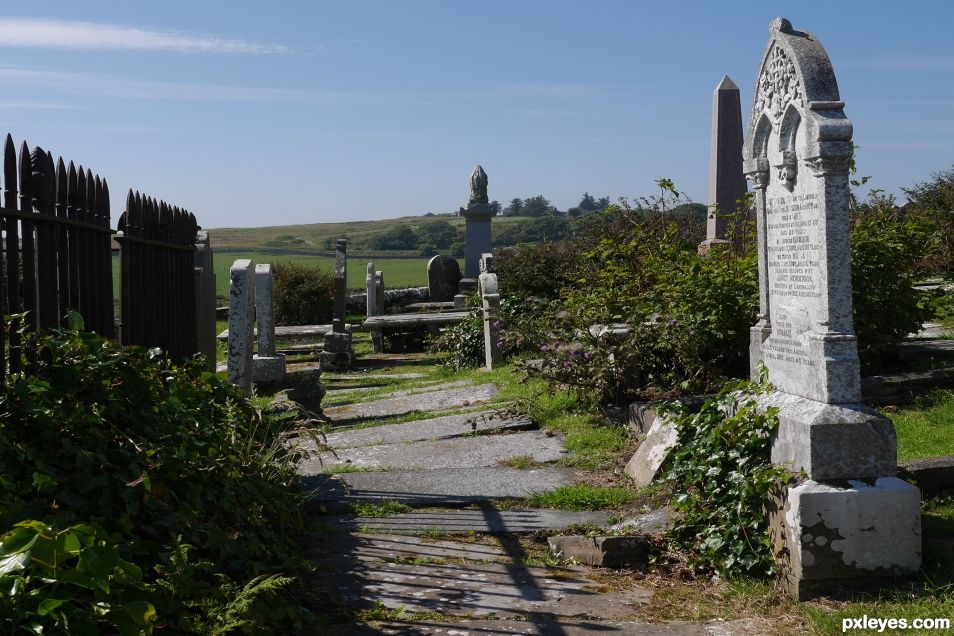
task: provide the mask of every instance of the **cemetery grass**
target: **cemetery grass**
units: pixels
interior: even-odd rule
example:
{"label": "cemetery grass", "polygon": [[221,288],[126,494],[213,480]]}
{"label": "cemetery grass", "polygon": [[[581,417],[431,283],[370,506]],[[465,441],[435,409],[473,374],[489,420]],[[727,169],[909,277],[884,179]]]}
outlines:
{"label": "cemetery grass", "polygon": [[897,431],[898,441],[898,461],[905,461],[954,454],[954,391],[946,390],[939,390],[916,400],[910,405],[903,407],[887,407],[882,410],[893,422]]}

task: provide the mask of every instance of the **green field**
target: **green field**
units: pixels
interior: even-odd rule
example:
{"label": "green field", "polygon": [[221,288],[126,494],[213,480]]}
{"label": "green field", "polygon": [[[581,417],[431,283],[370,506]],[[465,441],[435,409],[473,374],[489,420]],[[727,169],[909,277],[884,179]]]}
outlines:
{"label": "green field", "polygon": [[[316,256],[249,251],[247,252],[213,251],[218,296],[228,297],[229,271],[233,262],[238,259],[252,259],[254,263],[275,263],[281,261],[288,261],[318,266],[325,271],[332,271],[334,264],[334,258],[327,256]],[[393,288],[427,285],[426,265],[429,258],[374,258],[375,269],[383,272],[385,288]],[[348,289],[364,290],[368,258],[348,257]]]}

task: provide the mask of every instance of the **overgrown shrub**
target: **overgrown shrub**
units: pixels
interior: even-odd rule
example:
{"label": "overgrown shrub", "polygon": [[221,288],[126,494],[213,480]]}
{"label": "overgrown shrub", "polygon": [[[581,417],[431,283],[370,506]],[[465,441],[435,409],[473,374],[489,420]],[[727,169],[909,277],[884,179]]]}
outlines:
{"label": "overgrown shrub", "polygon": [[932,174],[932,179],[904,190],[911,203],[905,206],[907,211],[920,217],[922,221],[933,226],[930,248],[926,250],[917,264],[921,274],[937,274],[950,277],[954,275],[954,168]]}
{"label": "overgrown shrub", "polygon": [[156,351],[129,347],[120,350],[95,334],[68,331],[41,338],[39,362],[30,375],[11,375],[0,395],[0,632],[89,633],[148,634],[155,623],[171,633],[272,633],[276,626],[300,627],[303,612],[281,592],[292,580],[280,574],[300,566],[300,551],[294,538],[301,525],[299,484],[293,467],[297,455],[283,444],[282,423],[261,416],[237,389],[196,365],[174,367]]}
{"label": "overgrown shrub", "polygon": [[715,398],[706,401],[698,413],[692,413],[683,405],[677,403],[668,408],[677,431],[677,444],[667,459],[665,478],[673,490],[671,506],[675,514],[675,523],[670,533],[672,544],[689,552],[689,564],[697,570],[713,572],[724,578],[772,574],[774,565],[766,508],[770,490],[777,484],[787,482],[788,474],[783,467],[772,466],[770,459],[771,438],[778,425],[777,410],[759,411],[752,393],[765,388],[747,383],[726,388]]}
{"label": "overgrown shrub", "polygon": [[495,250],[495,267],[500,287],[507,295],[516,298],[558,298],[561,290],[574,282],[581,254],[578,244],[572,242],[556,243],[547,241],[534,244],[524,244],[514,247]]}
{"label": "overgrown shrub", "polygon": [[909,333],[917,331],[930,316],[930,299],[913,288],[919,272],[919,265],[930,250],[932,227],[924,218],[910,213],[894,205],[894,198],[874,196],[854,212],[851,229],[854,328],[858,337],[859,351],[864,367],[870,370],[877,370],[883,362],[896,357],[898,343]]}
{"label": "overgrown shrub", "polygon": [[280,325],[305,325],[330,323],[332,316],[333,286],[333,276],[317,267],[294,262],[279,261],[272,266],[273,284],[273,307],[276,323]]}

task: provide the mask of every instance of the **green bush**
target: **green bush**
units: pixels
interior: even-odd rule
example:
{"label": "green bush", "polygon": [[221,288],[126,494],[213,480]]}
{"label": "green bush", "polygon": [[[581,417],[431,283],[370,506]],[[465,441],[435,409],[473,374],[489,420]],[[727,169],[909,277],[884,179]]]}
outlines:
{"label": "green bush", "polygon": [[30,375],[10,375],[0,396],[0,633],[26,630],[40,633],[149,633],[154,622],[172,633],[227,633],[229,625],[246,633],[267,633],[277,625],[300,627],[304,612],[281,591],[292,579],[279,575],[301,565],[301,552],[293,536],[302,526],[300,485],[294,469],[297,454],[285,447],[281,423],[261,416],[237,389],[195,364],[185,368],[173,366],[154,350],[115,346],[95,335],[69,331],[41,338],[39,362]]}
{"label": "green bush", "polygon": [[933,174],[931,180],[903,190],[911,202],[904,208],[933,228],[929,242],[925,244],[927,248],[917,264],[921,274],[938,274],[950,277],[954,275],[954,168],[950,169]]}
{"label": "green bush", "polygon": [[562,289],[574,282],[574,274],[578,269],[577,264],[580,260],[580,250],[578,245],[570,242],[556,243],[546,241],[541,243],[520,245],[516,247],[495,250],[495,268],[501,290],[506,294],[515,297],[558,298]]}
{"label": "green bush", "polygon": [[333,276],[317,267],[294,262],[281,262],[274,263],[272,268],[273,278],[273,307],[276,324],[283,325],[308,325],[329,323],[332,318],[333,288]]}
{"label": "green bush", "polygon": [[879,370],[883,363],[897,357],[897,345],[908,333],[916,332],[931,315],[930,299],[913,288],[919,272],[919,266],[926,254],[925,246],[931,246],[932,227],[925,219],[895,206],[892,198],[875,196],[854,212],[851,228],[853,294],[853,319],[863,366],[869,370]]}

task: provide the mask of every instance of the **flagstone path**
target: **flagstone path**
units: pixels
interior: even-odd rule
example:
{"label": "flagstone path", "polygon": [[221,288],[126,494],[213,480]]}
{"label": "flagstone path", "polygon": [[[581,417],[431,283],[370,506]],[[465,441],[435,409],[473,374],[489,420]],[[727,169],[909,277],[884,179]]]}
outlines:
{"label": "flagstone path", "polygon": [[[332,426],[325,439],[334,452],[301,442],[311,455],[298,466],[315,505],[324,510],[314,539],[316,582],[329,595],[329,614],[348,617],[363,609],[379,619],[332,625],[330,633],[343,636],[377,634],[468,636],[504,634],[575,636],[584,634],[703,635],[765,634],[765,626],[749,621],[724,621],[649,623],[635,619],[639,609],[653,603],[653,590],[636,584],[606,585],[599,569],[564,565],[529,554],[521,538],[574,527],[606,527],[614,521],[604,512],[574,512],[531,508],[521,499],[579,481],[576,470],[558,465],[567,454],[560,435],[540,430],[532,420],[487,407],[500,393],[493,384],[462,382],[428,383],[425,377],[404,378],[418,382],[415,388],[382,394],[380,388],[389,375],[351,373],[322,377],[327,386],[343,387],[327,395],[324,413]],[[385,501],[397,513],[384,516],[359,516],[354,509],[371,515]],[[419,417],[395,424],[394,418]]]}

